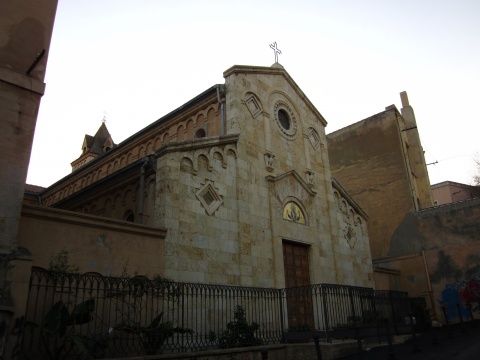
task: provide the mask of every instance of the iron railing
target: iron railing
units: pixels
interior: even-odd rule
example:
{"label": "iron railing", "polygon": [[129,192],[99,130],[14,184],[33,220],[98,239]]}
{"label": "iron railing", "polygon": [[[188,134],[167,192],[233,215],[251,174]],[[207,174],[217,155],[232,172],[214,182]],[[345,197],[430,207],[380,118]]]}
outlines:
{"label": "iron railing", "polygon": [[272,344],[286,341],[289,333],[316,331],[325,334],[325,339],[335,336],[335,329],[373,326],[381,320],[388,320],[395,331],[410,313],[408,294],[402,292],[378,291],[368,288],[339,285],[322,284],[286,289],[277,289],[183,283],[137,276],[130,278],[107,277],[93,272],[81,275],[52,272],[39,268],[32,268],[22,351],[26,358],[45,359],[78,358],[84,353],[97,358],[106,357],[133,356],[157,353],[174,353],[259,344]]}

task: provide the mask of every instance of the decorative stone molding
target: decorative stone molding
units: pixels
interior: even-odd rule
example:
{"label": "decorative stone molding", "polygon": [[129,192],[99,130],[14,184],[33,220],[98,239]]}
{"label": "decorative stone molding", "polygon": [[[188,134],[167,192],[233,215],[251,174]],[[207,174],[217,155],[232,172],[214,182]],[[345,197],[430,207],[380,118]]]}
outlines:
{"label": "decorative stone molding", "polygon": [[356,233],[350,225],[346,225],[346,226],[344,230],[344,236],[348,243],[351,249],[353,249],[354,248],[357,237]]}
{"label": "decorative stone molding", "polygon": [[321,145],[320,141],[320,137],[316,130],[312,128],[310,128],[308,133],[307,136],[308,139],[313,148],[316,149]]}
{"label": "decorative stone molding", "polygon": [[306,173],[306,177],[307,183],[309,187],[314,187],[315,173],[309,169],[307,169],[305,173]]}
{"label": "decorative stone molding", "polygon": [[285,206],[283,210],[283,219],[296,223],[297,223],[305,225],[306,223],[305,216],[301,208],[295,202],[291,201],[289,201]]}
{"label": "decorative stone molding", "polygon": [[252,117],[255,118],[262,112],[262,108],[259,102],[254,94],[250,94],[250,96],[248,96],[244,102]]}
{"label": "decorative stone molding", "polygon": [[205,184],[197,191],[196,196],[204,208],[208,215],[213,215],[214,213],[220,206],[223,202],[222,198],[214,187],[211,181],[207,180]]}
{"label": "decorative stone molding", "polygon": [[273,163],[275,156],[272,152],[267,151],[264,155],[265,161],[265,163],[267,171],[271,172],[274,170]]}
{"label": "decorative stone molding", "polygon": [[273,111],[275,122],[283,137],[289,140],[293,140],[297,133],[297,123],[295,114],[291,108],[285,101],[279,100],[274,105]]}

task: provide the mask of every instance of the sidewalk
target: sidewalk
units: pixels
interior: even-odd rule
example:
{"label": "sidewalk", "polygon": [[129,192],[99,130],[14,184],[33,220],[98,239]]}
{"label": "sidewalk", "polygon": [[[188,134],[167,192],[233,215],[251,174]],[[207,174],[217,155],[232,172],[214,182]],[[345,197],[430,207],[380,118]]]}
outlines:
{"label": "sidewalk", "polygon": [[[476,360],[480,359],[480,324],[478,321],[474,323],[467,322],[463,324],[450,325],[450,335],[447,327],[437,328],[434,329],[434,334],[438,340],[438,344],[433,344],[433,338],[432,333],[428,332],[421,335],[416,336],[417,348],[414,339],[410,339],[403,343],[393,345],[391,352],[387,344],[378,345],[373,342],[369,342],[367,347],[371,346],[372,348],[360,354],[343,358],[350,360],[358,359],[367,360],[391,360],[395,359],[400,360],[406,359],[411,360],[429,359],[442,360]],[[418,349],[415,352],[414,348]]]}

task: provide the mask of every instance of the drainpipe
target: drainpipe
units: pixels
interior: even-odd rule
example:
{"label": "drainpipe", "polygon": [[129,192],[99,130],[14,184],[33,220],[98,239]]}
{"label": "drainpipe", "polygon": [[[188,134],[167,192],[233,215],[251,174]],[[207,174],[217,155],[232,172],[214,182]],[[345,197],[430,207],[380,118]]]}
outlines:
{"label": "drainpipe", "polygon": [[429,295],[433,313],[433,317],[434,317],[436,321],[438,319],[437,317],[436,308],[433,296],[433,293],[429,276],[429,273],[424,250],[422,250],[423,264],[424,262],[425,271],[428,287]]}
{"label": "drainpipe", "polygon": [[140,172],[140,182],[139,195],[138,216],[138,223],[143,224],[143,218],[144,212],[143,214],[144,203],[144,199],[145,179],[145,169],[149,161],[148,157],[147,157],[141,167]]}
{"label": "drainpipe", "polygon": [[217,96],[217,100],[220,105],[221,119],[221,136],[223,136],[225,131],[224,128],[224,105],[222,101],[221,103],[220,92],[220,86],[222,85],[217,84],[216,87]]}

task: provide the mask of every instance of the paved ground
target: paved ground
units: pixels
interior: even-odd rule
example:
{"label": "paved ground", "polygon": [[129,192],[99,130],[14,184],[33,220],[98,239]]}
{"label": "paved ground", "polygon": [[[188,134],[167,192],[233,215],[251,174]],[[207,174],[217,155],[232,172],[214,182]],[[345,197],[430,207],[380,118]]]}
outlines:
{"label": "paved ground", "polygon": [[480,360],[480,322],[474,323],[465,323],[463,326],[460,324],[450,326],[450,335],[447,327],[438,328],[434,329],[438,344],[433,344],[434,337],[429,331],[415,338],[418,345],[418,351],[414,350],[414,340],[410,339],[403,343],[393,345],[392,350],[386,345],[378,346],[373,342],[367,345],[373,347],[359,355],[351,356],[344,359],[352,360],[356,359],[371,360],[387,360],[394,359],[401,360],[405,359],[412,360],[428,359],[443,360]]}

